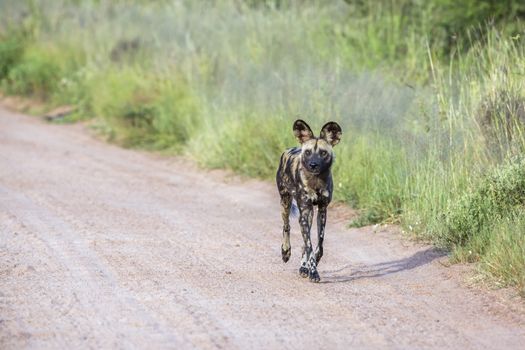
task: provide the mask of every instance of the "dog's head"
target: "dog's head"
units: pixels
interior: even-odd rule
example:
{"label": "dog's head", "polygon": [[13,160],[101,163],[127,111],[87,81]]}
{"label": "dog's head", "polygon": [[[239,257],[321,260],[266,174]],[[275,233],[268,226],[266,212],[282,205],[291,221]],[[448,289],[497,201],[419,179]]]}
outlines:
{"label": "dog's head", "polygon": [[299,119],[294,122],[293,127],[293,131],[295,136],[301,144],[301,161],[304,168],[309,172],[315,174],[319,174],[327,170],[331,167],[333,159],[333,154],[332,147],[339,143],[342,133],[341,127],[336,122],[327,122],[322,128],[319,137],[314,137],[313,132],[306,122]]}

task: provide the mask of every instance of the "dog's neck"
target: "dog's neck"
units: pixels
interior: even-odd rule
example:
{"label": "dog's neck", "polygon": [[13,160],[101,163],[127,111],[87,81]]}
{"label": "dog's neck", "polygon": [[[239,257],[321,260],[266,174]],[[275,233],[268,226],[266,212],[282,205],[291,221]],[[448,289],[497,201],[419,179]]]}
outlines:
{"label": "dog's neck", "polygon": [[301,173],[300,171],[303,184],[309,189],[314,191],[325,190],[327,183],[330,176],[331,172],[330,168],[329,168],[323,172],[316,174],[310,172],[303,167],[302,166]]}

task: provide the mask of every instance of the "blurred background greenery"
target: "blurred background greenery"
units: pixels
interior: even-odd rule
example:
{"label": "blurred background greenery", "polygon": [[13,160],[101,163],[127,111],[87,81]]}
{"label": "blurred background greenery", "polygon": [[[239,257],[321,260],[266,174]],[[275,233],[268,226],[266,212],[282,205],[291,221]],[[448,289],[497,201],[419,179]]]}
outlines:
{"label": "blurred background greenery", "polygon": [[362,215],[351,224],[357,226],[379,223],[400,223],[408,233],[448,249],[455,261],[479,261],[480,272],[499,285],[514,285],[525,294],[525,181],[524,177],[525,67],[524,36],[525,2],[516,0],[330,0],[124,1],[36,0],[16,1],[0,0],[0,85],[4,94],[22,95],[41,100],[49,108],[66,104],[76,108],[66,121],[89,119],[108,140],[124,145],[188,155],[204,166],[227,168],[245,175],[268,179],[273,178],[281,151],[295,144],[290,127],[298,114],[318,130],[325,121],[336,120],[344,129],[343,141],[337,147],[334,174],[337,199],[358,208]]}

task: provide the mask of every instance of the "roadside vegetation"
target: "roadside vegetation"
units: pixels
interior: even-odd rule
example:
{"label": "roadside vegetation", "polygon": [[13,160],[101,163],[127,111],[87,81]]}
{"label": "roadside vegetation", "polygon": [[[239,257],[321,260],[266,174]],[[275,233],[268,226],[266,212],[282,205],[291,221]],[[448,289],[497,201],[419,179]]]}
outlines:
{"label": "roadside vegetation", "polygon": [[340,122],[344,131],[342,143],[336,147],[337,159],[334,171],[337,198],[361,210],[362,215],[351,224],[356,226],[385,222],[400,223],[407,232],[450,250],[455,261],[479,262],[480,270],[502,285],[512,285],[525,294],[525,138],[524,133],[525,113],[525,6],[521,1],[471,0],[458,2],[447,0],[281,1],[277,0],[181,1],[110,1],[38,0],[17,2],[0,0],[0,87],[4,94],[24,95],[44,101],[50,107],[67,104],[76,107],[67,120],[91,119],[98,130],[110,140],[127,147],[140,147],[188,155],[206,167],[228,168],[244,175],[272,179],[282,150],[295,144],[290,127],[298,114],[318,129],[327,119]]}

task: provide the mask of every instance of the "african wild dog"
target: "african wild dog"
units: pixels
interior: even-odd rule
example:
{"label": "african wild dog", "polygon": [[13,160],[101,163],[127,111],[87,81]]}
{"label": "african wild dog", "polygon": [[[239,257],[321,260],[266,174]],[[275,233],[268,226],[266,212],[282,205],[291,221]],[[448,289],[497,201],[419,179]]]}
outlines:
{"label": "african wild dog", "polygon": [[[308,277],[313,282],[319,282],[320,278],[317,270],[317,266],[323,254],[323,243],[327,212],[327,207],[331,200],[333,187],[331,172],[331,167],[334,158],[332,147],[339,143],[342,133],[341,127],[336,122],[328,122],[322,127],[319,138],[314,137],[312,130],[303,120],[296,120],[293,126],[294,135],[302,146],[289,149],[282,154],[276,177],[277,185],[281,199],[283,226],[283,239],[281,248],[282,258],[285,263],[289,260],[291,254],[289,218],[294,199],[297,204],[299,211],[299,222],[304,242],[303,253],[299,272],[302,277]],[[318,245],[314,253],[313,251],[310,236],[314,211],[314,206],[318,207],[317,221],[318,239]]]}

